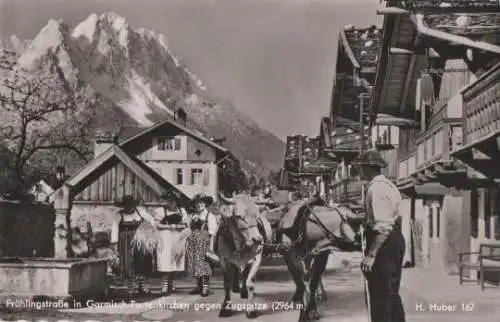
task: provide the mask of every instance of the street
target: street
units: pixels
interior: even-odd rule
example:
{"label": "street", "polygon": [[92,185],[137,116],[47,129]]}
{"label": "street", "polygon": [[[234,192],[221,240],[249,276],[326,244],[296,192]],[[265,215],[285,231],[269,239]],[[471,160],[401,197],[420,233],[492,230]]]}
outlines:
{"label": "street", "polygon": [[[110,307],[109,303],[94,302],[77,309],[67,309],[59,311],[22,311],[8,313],[4,310],[0,314],[1,320],[37,320],[42,319],[50,321],[65,320],[81,321],[85,320],[102,321],[139,321],[144,320],[153,321],[192,322],[197,321],[204,322],[221,321],[218,315],[223,298],[223,285],[220,277],[216,277],[212,283],[213,294],[205,298],[188,294],[193,286],[191,279],[178,280],[176,292],[173,296],[159,298],[154,296],[147,299],[137,299],[135,304],[130,305]],[[318,308],[322,321],[361,322],[367,321],[367,313],[364,301],[362,276],[357,266],[329,269],[324,278],[324,285],[327,292],[327,300],[318,300]],[[284,266],[267,266],[260,269],[257,280],[256,301],[261,311],[255,322],[298,321],[298,311],[288,305],[295,288]],[[461,302],[453,301],[447,302],[445,298],[441,303],[433,303],[402,286],[401,292],[407,314],[407,321],[438,321],[447,322],[474,321],[480,318],[493,318],[498,313],[478,302],[466,301]],[[233,302],[241,311],[224,320],[229,322],[248,321],[242,308],[246,301],[239,299],[239,294],[233,294]],[[120,299],[114,298],[112,303],[120,303]],[[403,270],[403,279],[406,277]]]}

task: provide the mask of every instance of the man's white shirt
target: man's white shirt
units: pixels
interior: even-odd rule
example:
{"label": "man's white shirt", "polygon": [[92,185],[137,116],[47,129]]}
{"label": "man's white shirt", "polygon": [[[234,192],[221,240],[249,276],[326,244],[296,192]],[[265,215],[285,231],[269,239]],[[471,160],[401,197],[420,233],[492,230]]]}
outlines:
{"label": "man's white shirt", "polygon": [[374,230],[381,234],[388,235],[392,230],[394,224],[399,215],[399,204],[402,199],[401,195],[397,187],[383,175],[376,175],[368,184],[365,198],[366,224]]}

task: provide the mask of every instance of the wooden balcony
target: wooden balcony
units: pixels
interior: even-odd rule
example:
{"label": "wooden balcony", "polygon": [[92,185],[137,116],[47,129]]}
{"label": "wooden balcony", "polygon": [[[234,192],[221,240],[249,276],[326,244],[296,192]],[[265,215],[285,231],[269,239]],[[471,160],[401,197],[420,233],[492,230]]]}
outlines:
{"label": "wooden balcony", "polygon": [[[458,120],[441,118],[441,121],[437,122],[427,131],[418,135],[412,148],[406,153],[399,156],[399,167],[397,183],[398,187],[403,191],[422,191],[421,194],[438,195],[444,194],[449,187],[456,186],[461,186],[466,179],[466,170],[464,165],[456,161],[451,155],[451,151],[462,144],[461,129],[463,124]],[[439,110],[435,118],[439,118]]]}
{"label": "wooden balcony", "polygon": [[488,181],[500,181],[500,168],[497,163],[500,159],[500,64],[498,64],[480,77],[471,85],[462,91],[463,99],[463,132],[464,146],[453,151],[453,156],[467,164],[474,171],[469,171],[468,175],[470,179]]}

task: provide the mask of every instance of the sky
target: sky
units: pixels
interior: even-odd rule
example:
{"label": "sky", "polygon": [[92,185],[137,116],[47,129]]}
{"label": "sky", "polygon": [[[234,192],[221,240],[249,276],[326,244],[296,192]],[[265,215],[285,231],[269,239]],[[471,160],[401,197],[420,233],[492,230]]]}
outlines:
{"label": "sky", "polygon": [[180,56],[187,67],[200,78],[207,87],[215,91],[220,98],[230,101],[238,108],[254,119],[259,125],[282,139],[288,135],[299,134],[314,136],[319,134],[320,117],[328,115],[332,88],[339,30],[350,23],[361,28],[381,22],[375,11],[381,6],[378,0],[0,0],[0,38],[6,38],[14,34],[23,39],[32,39],[50,19],[61,19],[73,26],[91,14],[111,11],[123,16],[133,28],[147,28],[166,35],[171,50],[176,56]]}

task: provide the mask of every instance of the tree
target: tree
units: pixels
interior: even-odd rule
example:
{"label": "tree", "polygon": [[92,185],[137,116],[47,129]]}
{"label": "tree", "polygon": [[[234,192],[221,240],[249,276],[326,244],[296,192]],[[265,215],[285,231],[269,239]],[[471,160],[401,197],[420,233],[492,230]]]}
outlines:
{"label": "tree", "polygon": [[89,142],[87,133],[92,120],[92,107],[86,106],[86,101],[80,97],[75,97],[73,91],[66,88],[66,84],[59,80],[57,72],[29,74],[15,67],[6,73],[0,74],[0,116],[4,122],[0,125],[0,139],[12,153],[12,168],[14,179],[14,193],[22,193],[26,188],[26,178],[28,166],[34,166],[30,162],[43,152],[57,153],[61,151],[72,152],[83,160],[87,161],[89,157]]}

